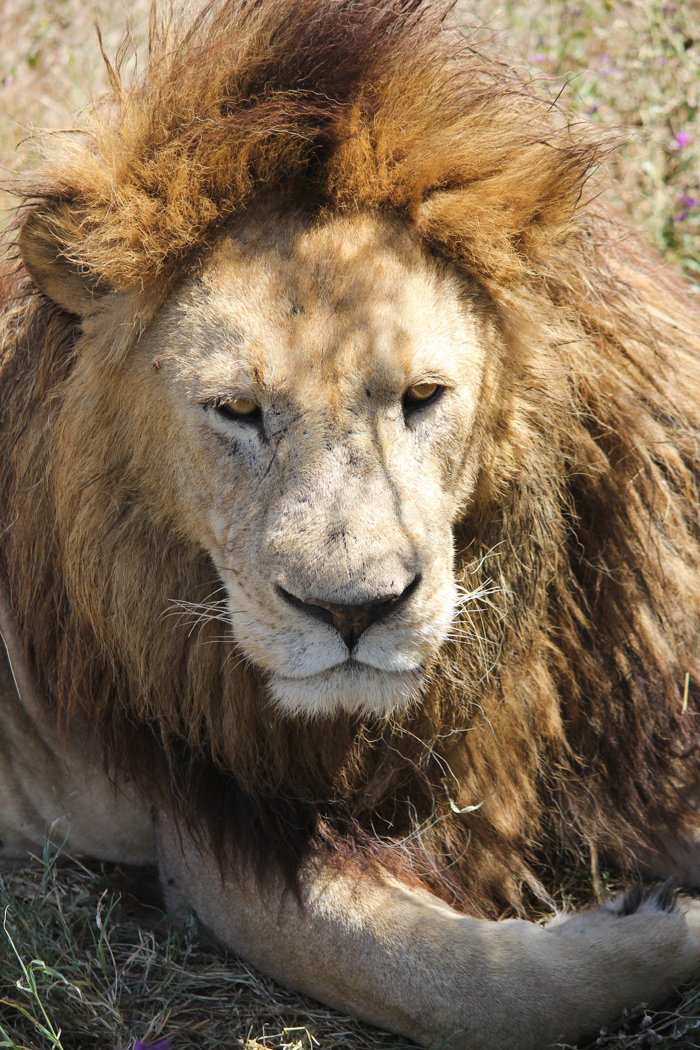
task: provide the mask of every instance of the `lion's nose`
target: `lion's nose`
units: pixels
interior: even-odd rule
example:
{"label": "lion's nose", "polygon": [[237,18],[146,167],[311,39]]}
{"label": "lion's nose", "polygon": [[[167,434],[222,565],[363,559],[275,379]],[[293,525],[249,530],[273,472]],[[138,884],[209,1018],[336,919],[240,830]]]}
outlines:
{"label": "lion's nose", "polygon": [[407,600],[417,587],[421,577],[417,575],[400,594],[383,595],[372,600],[361,604],[338,604],[314,598],[301,599],[278,585],[276,589],[279,595],[290,604],[312,616],[335,627],[351,652],[362,634],[376,621],[388,615]]}

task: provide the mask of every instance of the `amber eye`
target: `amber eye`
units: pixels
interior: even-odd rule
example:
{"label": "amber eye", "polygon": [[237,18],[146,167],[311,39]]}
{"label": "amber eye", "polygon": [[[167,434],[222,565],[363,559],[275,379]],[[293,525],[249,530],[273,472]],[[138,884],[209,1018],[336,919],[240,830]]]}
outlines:
{"label": "amber eye", "polygon": [[247,416],[256,411],[258,407],[256,403],[250,400],[242,398],[238,398],[230,402],[228,402],[226,406],[234,415]]}
{"label": "amber eye", "polygon": [[408,409],[417,408],[427,404],[437,398],[444,388],[436,383],[428,382],[411,385],[405,392],[403,401],[404,409]]}
{"label": "amber eye", "polygon": [[220,402],[214,406],[217,412],[221,415],[229,419],[246,420],[251,420],[259,418],[260,414],[259,406],[253,401],[245,398],[237,398],[230,401]]}
{"label": "amber eye", "polygon": [[409,387],[406,393],[409,398],[417,402],[421,402],[426,401],[433,397],[438,388],[436,383],[420,383]]}

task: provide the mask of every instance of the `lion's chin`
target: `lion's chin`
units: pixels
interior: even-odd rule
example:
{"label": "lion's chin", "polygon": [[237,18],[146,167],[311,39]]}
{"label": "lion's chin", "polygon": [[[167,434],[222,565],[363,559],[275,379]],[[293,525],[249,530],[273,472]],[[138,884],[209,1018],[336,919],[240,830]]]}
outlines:
{"label": "lion's chin", "polygon": [[287,678],[275,673],[269,677],[269,686],[273,701],[285,715],[310,718],[330,717],[345,712],[371,717],[382,718],[408,706],[418,698],[422,679],[420,671],[387,672],[352,661],[318,674],[301,678]]}

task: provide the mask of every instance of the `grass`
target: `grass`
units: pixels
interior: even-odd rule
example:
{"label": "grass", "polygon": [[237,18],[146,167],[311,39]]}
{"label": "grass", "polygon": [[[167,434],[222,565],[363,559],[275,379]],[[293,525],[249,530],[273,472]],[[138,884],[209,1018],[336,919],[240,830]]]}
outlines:
{"label": "grass", "polygon": [[[13,1050],[132,1050],[139,1039],[152,1045],[165,1038],[174,1050],[238,1048],[249,1050],[398,1050],[412,1045],[280,987],[209,940],[189,913],[167,916],[162,913],[154,872],[105,864],[89,864],[49,851],[17,872],[0,874],[0,1046]],[[681,992],[669,1009],[652,1013],[642,1007],[580,1050],[629,1050],[647,1047],[682,1050],[700,1047],[700,986]],[[586,889],[579,885],[579,896],[587,897]]]}
{"label": "grass", "polygon": [[609,201],[673,263],[680,265],[689,279],[700,282],[700,128],[697,115],[700,104],[700,4],[695,0],[580,0],[535,0],[531,3],[514,0],[494,4],[485,0],[460,5],[494,30],[515,62],[551,97],[558,99],[574,118],[619,128],[622,146],[609,165],[613,183],[606,195]]}
{"label": "grass", "polygon": [[[282,989],[209,942],[190,917],[169,922],[155,904],[136,903],[154,894],[146,876],[112,865],[89,865],[49,853],[17,873],[0,875],[0,1046],[15,1050],[131,1050],[137,1040],[169,1039],[174,1050],[198,1047],[278,1048],[282,1050],[396,1048],[409,1045]],[[541,91],[567,108],[572,117],[619,128],[622,146],[611,160],[607,200],[693,281],[700,282],[700,1],[663,3],[658,0],[460,0],[458,12],[465,24],[476,25],[482,41],[492,35]],[[70,126],[74,112],[105,87],[105,75],[91,21],[99,20],[108,54],[115,50],[130,14],[134,40],[143,43],[149,1],[67,0],[2,0],[3,36],[0,52],[0,162],[9,174],[34,162],[41,137],[30,138],[38,129]],[[627,1017],[591,1045],[618,1050],[645,1047],[700,1048],[700,985],[680,993],[670,1010]],[[0,222],[13,202],[0,190]]]}
{"label": "grass", "polygon": [[283,989],[211,943],[189,914],[165,917],[159,907],[153,874],[111,865],[89,865],[47,852],[43,859],[34,861],[26,868],[0,877],[0,1047],[19,1050],[130,1050],[138,1039],[154,1043],[167,1037],[174,1049],[223,1047],[342,1050],[366,1050],[376,1047],[394,1050],[410,1045],[404,1040],[386,1035]]}

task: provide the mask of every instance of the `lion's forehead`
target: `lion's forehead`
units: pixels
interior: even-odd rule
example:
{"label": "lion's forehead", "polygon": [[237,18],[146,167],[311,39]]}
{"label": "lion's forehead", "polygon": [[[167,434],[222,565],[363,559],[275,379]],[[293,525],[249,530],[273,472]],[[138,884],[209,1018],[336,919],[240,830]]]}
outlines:
{"label": "lion's forehead", "polygon": [[393,230],[383,221],[365,219],[354,224],[340,219],[315,227],[287,225],[287,238],[262,227],[255,236],[248,231],[234,231],[224,236],[186,292],[179,326],[180,342],[201,382],[248,390],[259,389],[308,397],[352,396],[371,383],[372,389],[396,390],[428,376],[455,384],[481,351],[476,319],[464,304],[464,288],[454,274],[441,272],[412,239]]}

